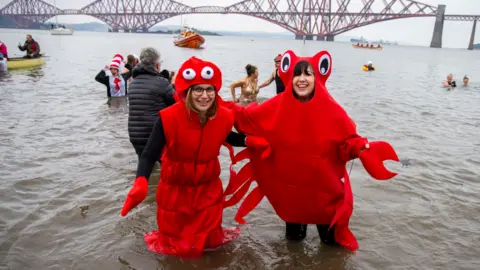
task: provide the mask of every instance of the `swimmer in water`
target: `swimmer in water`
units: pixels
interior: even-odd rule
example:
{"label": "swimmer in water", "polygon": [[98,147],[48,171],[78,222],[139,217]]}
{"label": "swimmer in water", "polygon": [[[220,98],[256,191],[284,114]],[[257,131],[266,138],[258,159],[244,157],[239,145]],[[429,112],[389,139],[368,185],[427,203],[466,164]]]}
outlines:
{"label": "swimmer in water", "polygon": [[452,87],[456,87],[456,83],[453,79],[453,75],[452,74],[448,74],[450,75],[447,75],[447,80],[443,82],[443,85],[446,86]]}
{"label": "swimmer in water", "polygon": [[468,86],[469,80],[469,78],[466,74],[463,79],[463,86],[466,86],[464,87]]}
{"label": "swimmer in water", "polygon": [[375,70],[375,66],[374,68],[373,65],[372,61],[368,61],[368,64],[363,66],[365,67],[365,68],[370,71],[374,71]]}
{"label": "swimmer in water", "polygon": [[[246,66],[247,77],[240,80],[234,82],[230,85],[232,97],[235,103],[241,103],[244,107],[251,103],[256,101],[256,97],[259,91],[258,85],[258,75],[259,75],[257,67],[250,64]],[[241,87],[241,93],[240,98],[236,98],[235,90],[237,87]]]}

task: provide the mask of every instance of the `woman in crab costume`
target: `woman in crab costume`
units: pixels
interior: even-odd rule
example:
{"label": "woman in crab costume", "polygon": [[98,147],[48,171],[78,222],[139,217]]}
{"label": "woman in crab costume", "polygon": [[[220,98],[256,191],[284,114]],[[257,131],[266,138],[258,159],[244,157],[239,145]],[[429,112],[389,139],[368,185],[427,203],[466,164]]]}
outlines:
{"label": "woman in crab costume", "polygon": [[183,257],[199,257],[205,249],[213,249],[239,236],[239,229],[225,229],[221,227],[224,204],[223,186],[220,177],[220,164],[218,158],[220,148],[224,142],[236,146],[243,146],[250,141],[245,136],[232,132],[234,120],[232,111],[218,105],[222,102],[218,94],[222,84],[222,75],[220,70],[215,64],[193,57],[182,64],[175,81],[179,101],[167,109],[161,110],[145,149],[141,155],[133,188],[128,194],[121,213],[124,216],[146,198],[148,187],[148,179],[155,163],[162,153],[162,166],[160,178],[156,193],[158,230],[146,234],[144,238],[150,251]]}
{"label": "woman in crab costume", "polygon": [[306,234],[306,224],[316,224],[322,241],[327,244],[339,244],[353,251],[359,248],[355,237],[349,229],[349,220],[353,210],[353,196],[346,166],[348,160],[359,158],[368,173],[377,180],[389,179],[397,175],[384,168],[383,160],[399,160],[391,145],[382,141],[370,142],[357,134],[355,124],[343,109],[326,90],[325,83],[331,72],[332,60],[328,51],[322,51],[311,57],[298,57],[290,50],[283,54],[279,69],[279,74],[286,87],[284,92],[259,105],[254,103],[245,108],[226,101],[225,106],[232,108],[235,114],[235,128],[240,132],[247,134],[250,139],[248,147],[234,157],[233,164],[248,157],[251,161],[245,165],[236,176],[231,177],[230,183],[225,192],[226,195],[233,195],[226,205],[236,204],[247,192],[254,179],[258,184],[241,204],[235,218],[240,223],[245,223],[243,217],[256,207],[265,195],[276,212],[287,223],[286,234],[288,239],[301,240]]}

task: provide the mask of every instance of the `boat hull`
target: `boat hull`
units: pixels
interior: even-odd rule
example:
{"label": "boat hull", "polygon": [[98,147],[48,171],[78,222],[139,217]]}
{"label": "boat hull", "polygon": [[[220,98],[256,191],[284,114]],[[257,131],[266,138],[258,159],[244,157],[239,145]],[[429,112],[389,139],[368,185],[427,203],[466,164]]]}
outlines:
{"label": "boat hull", "polygon": [[40,57],[36,58],[9,58],[7,62],[7,68],[10,70],[16,69],[31,68],[40,66],[44,64],[45,63],[44,58],[45,57]]}
{"label": "boat hull", "polygon": [[50,30],[50,34],[53,35],[73,35],[74,31],[73,29],[59,28],[54,29]]}
{"label": "boat hull", "polygon": [[198,49],[199,48],[204,44],[205,40],[203,37],[197,34],[184,38],[181,38],[174,40],[174,45],[180,47],[191,48]]}
{"label": "boat hull", "polygon": [[358,46],[354,44],[352,44],[352,47],[362,49],[378,50],[383,50],[383,47],[372,47]]}

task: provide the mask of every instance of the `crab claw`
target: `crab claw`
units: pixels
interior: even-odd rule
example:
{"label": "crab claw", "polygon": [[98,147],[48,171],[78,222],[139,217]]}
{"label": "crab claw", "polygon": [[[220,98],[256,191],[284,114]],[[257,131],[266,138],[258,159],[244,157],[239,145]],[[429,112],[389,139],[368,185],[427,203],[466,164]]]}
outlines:
{"label": "crab claw", "polygon": [[388,160],[400,161],[395,151],[389,143],[382,141],[367,143],[365,149],[358,155],[364,167],[369,174],[374,178],[378,180],[387,180],[392,178],[397,175],[397,173],[391,172],[384,166],[383,161]]}

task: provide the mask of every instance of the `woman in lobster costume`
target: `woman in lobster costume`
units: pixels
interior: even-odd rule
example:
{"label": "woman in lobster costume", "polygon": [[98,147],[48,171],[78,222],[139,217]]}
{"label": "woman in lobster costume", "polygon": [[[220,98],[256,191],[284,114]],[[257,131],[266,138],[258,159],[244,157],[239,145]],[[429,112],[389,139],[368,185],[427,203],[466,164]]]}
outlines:
{"label": "woman in lobster costume", "polygon": [[160,179],[156,193],[158,230],[146,234],[144,238],[150,250],[159,253],[184,257],[199,257],[205,249],[213,249],[239,236],[239,229],[225,229],[221,227],[224,204],[223,186],[220,177],[220,165],[218,157],[220,148],[224,142],[234,146],[245,146],[245,136],[232,132],[234,120],[232,111],[218,105],[222,102],[218,94],[222,84],[222,73],[215,64],[193,57],[181,65],[175,83],[178,95],[178,102],[166,109],[161,110],[145,149],[140,158],[134,185],[128,194],[121,213],[124,216],[146,198],[148,186],[147,181],[154,165],[162,153],[161,159],[162,165]]}
{"label": "woman in lobster costume", "polygon": [[293,240],[302,240],[306,235],[306,224],[316,224],[322,241],[327,244],[339,244],[353,251],[358,249],[358,243],[349,228],[349,220],[353,210],[353,196],[346,165],[349,160],[359,158],[369,174],[376,179],[381,180],[389,179],[397,175],[384,168],[383,160],[399,160],[394,150],[388,143],[382,141],[370,142],[357,134],[356,125],[341,106],[335,101],[326,89],[325,83],[331,73],[332,59],[328,52],[322,51],[311,57],[298,57],[290,50],[283,54],[279,69],[279,74],[286,87],[284,92],[259,105],[254,103],[245,108],[228,101],[225,106],[233,109],[235,113],[235,127],[239,132],[247,134],[250,139],[250,143],[247,148],[235,156],[233,163],[249,158],[250,160],[231,181],[225,192],[226,195],[233,195],[228,204],[236,204],[247,192],[254,179],[258,184],[245,199],[242,203],[235,218],[240,223],[245,223],[243,217],[256,207],[265,195],[276,212],[286,223],[286,238]]}

